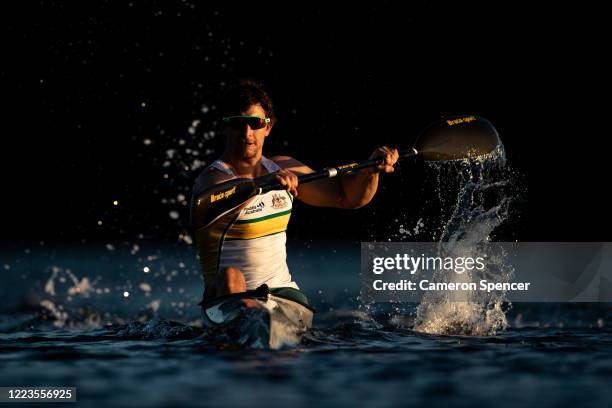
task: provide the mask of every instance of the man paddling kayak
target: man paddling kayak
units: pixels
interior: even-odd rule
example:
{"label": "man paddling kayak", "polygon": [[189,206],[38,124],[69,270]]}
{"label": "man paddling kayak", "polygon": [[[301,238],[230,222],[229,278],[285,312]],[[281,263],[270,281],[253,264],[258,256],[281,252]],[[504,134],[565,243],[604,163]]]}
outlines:
{"label": "man paddling kayak", "polygon": [[[371,154],[370,159],[384,157],[384,162],[378,166],[365,169],[336,178],[326,179],[298,186],[298,176],[315,172],[310,167],[291,157],[285,156],[263,157],[263,146],[275,123],[275,118],[272,100],[259,83],[252,81],[240,81],[224,94],[220,106],[226,139],[226,147],[222,156],[201,172],[194,185],[193,194],[196,198],[201,192],[211,187],[235,178],[253,179],[268,175],[277,179],[285,188],[256,195],[234,211],[220,218],[211,226],[196,232],[196,240],[205,286],[204,301],[235,293],[253,290],[265,284],[269,287],[271,293],[278,293],[307,304],[307,300],[291,277],[286,262],[286,229],[290,216],[294,197],[309,205],[349,209],[362,207],[371,201],[377,190],[380,172],[394,172],[393,165],[398,161],[398,150],[383,146],[378,148]],[[244,302],[248,307],[257,304],[244,298]]]}

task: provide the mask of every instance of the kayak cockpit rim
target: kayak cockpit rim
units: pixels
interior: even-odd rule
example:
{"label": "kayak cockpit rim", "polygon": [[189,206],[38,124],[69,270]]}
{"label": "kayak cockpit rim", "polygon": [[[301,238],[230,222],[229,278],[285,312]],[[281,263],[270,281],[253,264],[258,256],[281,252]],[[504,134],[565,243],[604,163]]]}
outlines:
{"label": "kayak cockpit rim", "polygon": [[202,300],[198,305],[205,309],[208,309],[218,304],[228,300],[249,299],[255,299],[264,301],[267,300],[269,295],[296,303],[311,311],[312,313],[316,313],[316,310],[310,305],[294,298],[277,293],[271,293],[267,285],[263,284],[256,289],[243,292],[235,293],[219,296],[209,300]]}

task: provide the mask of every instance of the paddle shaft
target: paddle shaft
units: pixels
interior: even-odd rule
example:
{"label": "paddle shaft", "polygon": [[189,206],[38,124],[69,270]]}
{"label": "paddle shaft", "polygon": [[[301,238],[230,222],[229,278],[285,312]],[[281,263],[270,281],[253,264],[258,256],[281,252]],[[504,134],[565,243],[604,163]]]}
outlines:
{"label": "paddle shaft", "polygon": [[[404,150],[399,153],[399,160],[417,156],[427,161],[438,161],[463,160],[490,154],[496,147],[501,145],[498,133],[491,123],[483,118],[472,115],[444,118],[430,125],[418,137],[412,149]],[[256,179],[246,178],[233,179],[223,183],[213,185],[199,194],[193,201],[192,220],[195,229],[199,230],[209,226],[225,215],[244,204],[249,198],[274,190],[283,190],[287,187],[280,183],[275,174],[269,174]],[[373,159],[351,163],[299,176],[298,183],[302,184],[314,181],[353,173],[362,169],[381,165],[384,161],[383,156]]]}
{"label": "paddle shaft", "polygon": [[[335,167],[328,168],[312,173],[302,175],[298,177],[298,184],[302,184],[326,178],[331,178],[363,169],[377,166],[383,163],[385,159],[384,157],[380,157],[380,158],[365,160]],[[278,189],[283,189],[284,187],[278,180],[274,179],[257,183],[257,188],[260,189],[259,194]],[[400,151],[398,160],[402,160],[408,158],[418,155],[417,149],[412,148],[406,150]]]}

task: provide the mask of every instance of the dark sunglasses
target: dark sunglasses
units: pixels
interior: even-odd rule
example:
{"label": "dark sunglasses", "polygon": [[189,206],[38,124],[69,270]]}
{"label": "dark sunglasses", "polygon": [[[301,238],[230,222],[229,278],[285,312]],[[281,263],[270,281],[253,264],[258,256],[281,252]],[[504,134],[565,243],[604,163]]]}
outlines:
{"label": "dark sunglasses", "polygon": [[223,118],[223,122],[224,122],[230,127],[236,129],[243,129],[247,124],[251,129],[255,130],[263,128],[271,122],[270,118],[263,118],[256,116],[243,115],[239,116],[232,116]]}

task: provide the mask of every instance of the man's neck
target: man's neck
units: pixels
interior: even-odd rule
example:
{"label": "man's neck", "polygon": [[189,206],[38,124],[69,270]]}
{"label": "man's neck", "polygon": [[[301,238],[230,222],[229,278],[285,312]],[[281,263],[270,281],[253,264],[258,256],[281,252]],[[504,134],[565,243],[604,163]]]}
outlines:
{"label": "man's neck", "polygon": [[234,171],[237,175],[246,176],[252,176],[254,179],[264,174],[264,170],[262,164],[262,154],[260,153],[252,158],[248,158],[236,157],[225,151],[221,157],[221,159],[232,167]]}

